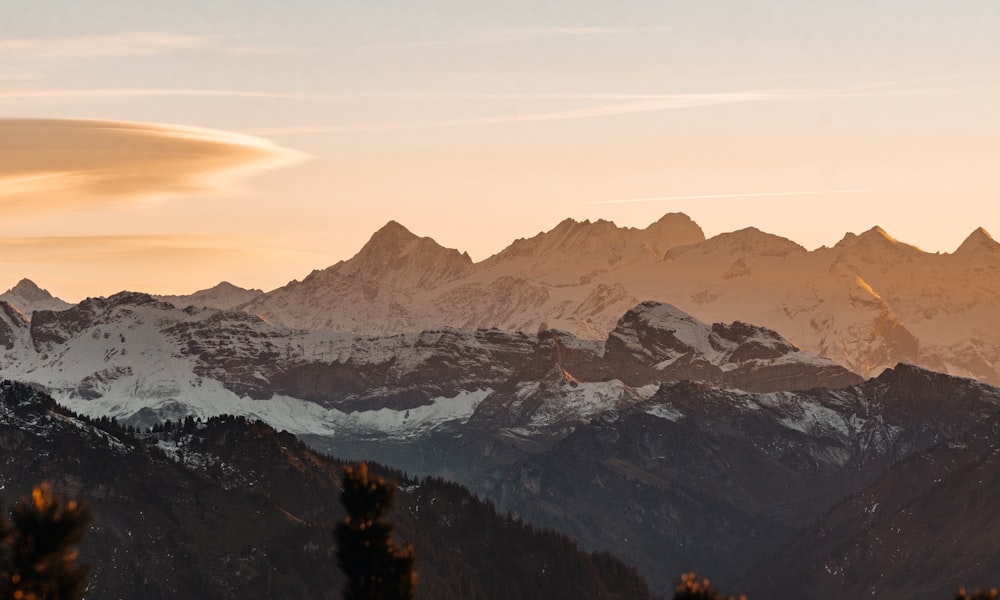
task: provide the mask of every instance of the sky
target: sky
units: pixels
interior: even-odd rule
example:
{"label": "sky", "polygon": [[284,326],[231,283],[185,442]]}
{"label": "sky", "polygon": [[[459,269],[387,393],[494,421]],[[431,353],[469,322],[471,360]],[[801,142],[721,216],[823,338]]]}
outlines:
{"label": "sky", "polygon": [[389,219],[482,261],[517,239],[551,229],[563,219],[608,219],[622,226],[644,227],[668,212],[686,212],[710,235],[753,226],[813,249],[878,225],[896,238],[931,252],[951,252],[978,226],[1000,236],[1000,3],[995,0],[775,0],[469,1],[179,0],[159,2],[51,0],[0,5],[0,290],[26,277],[69,302],[126,289],[166,294],[190,293],[222,282],[269,290],[350,257]]}

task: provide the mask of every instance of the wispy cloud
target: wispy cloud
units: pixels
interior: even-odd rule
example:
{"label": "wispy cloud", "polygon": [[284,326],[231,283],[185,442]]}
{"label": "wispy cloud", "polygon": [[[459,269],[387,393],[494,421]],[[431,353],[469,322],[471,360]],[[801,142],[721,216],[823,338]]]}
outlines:
{"label": "wispy cloud", "polygon": [[33,58],[86,58],[159,54],[198,50],[213,50],[236,54],[258,55],[265,54],[286,54],[300,51],[302,49],[283,45],[236,43],[213,36],[158,32],[136,31],[83,36],[38,38],[18,38],[0,39],[0,55]]}
{"label": "wispy cloud", "polygon": [[671,28],[658,27],[611,26],[549,26],[545,27],[493,27],[476,30],[462,37],[451,39],[393,42],[371,45],[376,48],[394,48],[500,44],[554,38],[588,36],[599,36],[639,34],[667,31]]}
{"label": "wispy cloud", "polygon": [[[580,119],[754,102],[767,102],[831,98],[851,98],[894,94],[909,95],[925,93],[941,93],[937,90],[908,89],[897,87],[911,80],[892,80],[822,89],[764,89],[709,93],[530,93],[526,94],[468,93],[427,93],[415,92],[393,93],[353,93],[319,94],[315,96],[341,99],[364,98],[397,99],[474,100],[531,100],[604,101],[588,106],[540,112],[527,112],[456,119],[423,120],[360,124],[332,124],[255,128],[244,132],[256,135],[289,135],[404,130],[447,127]],[[996,90],[982,90],[987,93],[996,93]]]}
{"label": "wispy cloud", "polygon": [[286,92],[276,92],[245,90],[187,88],[87,88],[77,89],[38,88],[0,91],[0,100],[46,99],[57,100],[61,99],[70,100],[93,98],[101,98],[167,97],[176,96],[231,97],[281,99],[330,99],[359,97],[353,94],[346,95]]}
{"label": "wispy cloud", "polygon": [[837,189],[831,190],[787,191],[753,192],[715,194],[683,195],[604,200],[589,201],[585,204],[618,204],[641,203],[687,200],[716,199],[752,198],[769,197],[804,196],[870,193],[874,190],[860,189]]}
{"label": "wispy cloud", "polygon": [[564,96],[534,96],[535,98],[612,99],[629,101],[598,104],[584,107],[552,111],[521,113],[456,119],[434,120],[358,125],[335,125],[263,128],[246,131],[253,135],[280,135],[402,130],[444,127],[554,121],[590,118],[727,104],[751,102],[778,99],[787,96],[783,92],[765,91],[741,92],[706,94],[628,95]]}
{"label": "wispy cloud", "polygon": [[226,190],[239,178],[267,169],[279,167],[302,159],[304,155],[275,145],[259,138],[227,132],[173,125],[121,122],[48,119],[0,119],[0,206],[8,216],[29,215],[59,210],[95,208],[130,200]]}
{"label": "wispy cloud", "polygon": [[217,43],[213,37],[153,32],[125,32],[102,35],[68,37],[0,39],[0,52],[11,53],[29,54],[33,57],[88,57],[122,55],[137,55],[179,51],[209,47]]}

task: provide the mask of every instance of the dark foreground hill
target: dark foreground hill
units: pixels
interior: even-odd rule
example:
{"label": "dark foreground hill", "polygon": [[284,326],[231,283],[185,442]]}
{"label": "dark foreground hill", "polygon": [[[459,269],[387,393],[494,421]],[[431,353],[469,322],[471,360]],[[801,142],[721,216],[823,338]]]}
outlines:
{"label": "dark foreground hill", "polygon": [[[372,456],[409,471],[455,478],[498,506],[538,526],[562,531],[587,549],[607,551],[637,567],[658,594],[670,589],[679,573],[696,569],[724,589],[751,592],[752,598],[871,596],[946,598],[962,584],[986,586],[997,582],[973,567],[996,568],[1000,557],[988,532],[998,532],[990,500],[991,478],[964,474],[960,464],[991,466],[993,462],[979,458],[994,447],[965,440],[1000,414],[1000,388],[900,364],[875,379],[839,389],[754,393],[691,382],[662,383],[651,396],[606,407],[562,437],[545,435],[564,424],[560,416],[588,386],[556,374],[537,385],[515,384],[486,398],[468,422],[424,440],[374,443],[353,450],[343,439],[336,451]],[[965,454],[962,463],[937,459],[937,453],[982,448],[980,454]],[[900,483],[895,464],[935,467],[907,470],[913,475]],[[892,512],[918,508],[922,511],[913,523]],[[930,529],[930,534],[906,536],[889,531]],[[912,562],[919,558],[922,568],[914,576]],[[929,524],[946,523],[948,534]],[[842,590],[823,596],[817,590]]]}
{"label": "dark foreground hill", "polygon": [[[94,521],[81,548],[81,560],[91,565],[89,598],[329,598],[337,596],[343,581],[335,562],[331,528],[344,515],[339,503],[341,461],[314,453],[293,436],[239,417],[216,417],[203,424],[192,420],[157,433],[132,435],[107,422],[91,422],[76,417],[33,388],[5,381],[0,387],[0,505],[7,507],[41,481],[49,481],[56,491],[84,500],[93,511]],[[416,545],[419,596],[438,599],[461,598],[630,599],[651,597],[645,583],[631,569],[609,555],[583,553],[566,537],[505,519],[460,486],[435,479],[415,481],[384,471],[401,484],[393,513],[397,541]]]}

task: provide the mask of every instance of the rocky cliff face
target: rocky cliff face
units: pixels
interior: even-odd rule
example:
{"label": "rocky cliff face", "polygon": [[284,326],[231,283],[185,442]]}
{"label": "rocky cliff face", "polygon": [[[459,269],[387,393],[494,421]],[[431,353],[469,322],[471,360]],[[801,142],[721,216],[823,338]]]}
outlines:
{"label": "rocky cliff face", "polygon": [[[291,431],[341,435],[345,427],[356,432],[385,433],[378,427],[417,431],[443,421],[467,419],[485,397],[499,406],[546,378],[550,370],[583,390],[612,386],[637,387],[686,377],[749,389],[792,389],[798,384],[837,386],[858,381],[858,377],[832,363],[796,349],[772,333],[742,324],[707,326],[670,307],[648,302],[629,312],[607,345],[550,330],[537,335],[491,329],[472,331],[443,329],[381,337],[352,336],[330,332],[291,330],[242,312],[189,307],[182,310],[147,295],[125,292],[108,298],[89,299],[65,311],[37,311],[30,325],[13,311],[0,332],[9,343],[7,373],[44,386],[76,411],[152,425],[158,417],[209,416],[224,412],[260,417]],[[607,407],[595,399],[578,408],[560,411],[561,428],[572,425]],[[669,348],[648,341],[680,329],[694,336]],[[541,410],[544,394],[532,393],[539,403],[526,405]],[[787,367],[795,370],[795,378],[781,375]],[[627,346],[639,349],[633,355],[618,348]]]}
{"label": "rocky cliff face", "polygon": [[996,446],[1000,430],[1000,421],[995,415],[971,429],[895,465],[872,486],[844,500],[805,531],[775,558],[785,566],[756,581],[747,591],[763,597],[784,589],[809,589],[811,598],[869,597],[946,598],[961,587],[987,589],[997,586],[995,538],[1000,532],[1000,507],[992,490],[1000,483],[1000,462]]}
{"label": "rocky cliff face", "polygon": [[[842,389],[760,394],[720,390],[706,385],[683,382],[662,385],[655,394],[630,406],[605,412],[553,446],[513,462],[481,492],[500,507],[539,524],[569,533],[586,547],[610,550],[636,565],[658,586],[668,586],[672,572],[697,569],[728,589],[747,590],[776,572],[783,583],[791,579],[789,562],[812,574],[788,588],[768,588],[767,596],[837,597],[876,590],[876,595],[903,597],[907,587],[877,586],[879,569],[871,569],[866,556],[878,554],[880,565],[891,561],[897,573],[910,567],[902,557],[923,551],[936,555],[936,549],[925,544],[907,550],[904,539],[891,542],[900,549],[899,560],[888,558],[866,524],[874,521],[864,511],[881,501],[875,497],[847,500],[877,482],[882,486],[887,468],[912,456],[935,462],[930,458],[1000,412],[1000,389],[903,365],[866,383]],[[849,502],[822,530],[809,533],[796,547],[818,546],[794,560],[795,549],[777,561],[768,560],[841,501]],[[853,572],[840,570],[833,588],[822,567],[830,560],[849,561]],[[957,561],[936,562],[926,558],[940,581],[953,581],[945,566]],[[895,498],[889,513],[897,520],[905,515],[906,498]],[[946,468],[936,467],[918,477],[921,486],[929,485]],[[957,523],[979,522],[979,518],[947,514]],[[853,548],[851,557],[840,560],[842,542]],[[865,588],[855,579],[860,572],[873,587]],[[904,492],[919,497],[920,486]],[[889,537],[888,520],[882,528]]]}

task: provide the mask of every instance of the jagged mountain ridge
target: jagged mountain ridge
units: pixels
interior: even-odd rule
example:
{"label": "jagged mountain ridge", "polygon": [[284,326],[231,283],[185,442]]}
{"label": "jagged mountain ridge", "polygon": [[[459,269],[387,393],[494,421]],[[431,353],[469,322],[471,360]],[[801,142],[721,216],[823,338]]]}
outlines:
{"label": "jagged mountain ridge", "polygon": [[[492,327],[528,332],[555,327],[589,339],[604,339],[627,309],[646,299],[667,302],[706,321],[745,321],[767,326],[802,348],[832,359],[867,377],[902,361],[946,372],[1000,384],[1000,319],[992,308],[1000,293],[1000,245],[980,227],[952,254],[931,254],[898,241],[878,226],[860,235],[848,234],[836,246],[809,251],[786,239],[750,228],[705,239],[699,227],[684,215],[669,214],[645,230],[617,227],[606,221],[564,221],[550,231],[516,243],[480,263],[459,262],[458,251],[438,247],[425,268],[377,240],[407,236],[396,222],[376,234],[356,257],[256,299],[240,308],[295,327],[332,329],[367,334],[386,334],[445,326],[464,328]],[[355,260],[375,273],[401,263],[409,269],[406,280],[390,277],[378,282],[346,267]],[[427,239],[409,234],[407,245]]]}
{"label": "jagged mountain ridge", "polygon": [[621,228],[607,221],[563,221],[552,230],[518,241],[483,262],[473,263],[466,254],[414,235],[394,221],[379,230],[356,256],[263,295],[250,290],[214,288],[186,296],[164,297],[182,308],[190,305],[240,309],[292,328],[329,330],[366,335],[384,335],[448,327],[464,329],[496,328],[531,333],[555,327],[583,338],[602,340],[615,327],[618,317],[644,299],[669,303],[707,322],[743,321],[767,326],[802,348],[834,360],[867,378],[899,362],[911,362],[936,370],[1000,384],[1000,320],[993,308],[1000,297],[1000,246],[982,227],[976,230],[951,254],[931,254],[896,240],[879,226],[859,235],[849,233],[833,247],[809,251],[789,240],[750,228],[706,238],[700,228],[684,214],[668,214],[645,229]]}
{"label": "jagged mountain ridge", "polygon": [[[857,376],[829,361],[798,350],[770,331],[742,324],[710,326],[655,303],[641,304],[624,316],[614,344],[607,347],[560,332],[542,336],[496,330],[467,331],[444,329],[382,337],[363,337],[330,332],[285,329],[244,312],[191,307],[182,310],[144,294],[123,292],[112,297],[89,299],[65,311],[36,311],[30,323],[14,310],[0,311],[0,369],[5,375],[44,386],[56,399],[82,414],[111,417],[148,426],[161,419],[229,413],[261,418],[275,426],[299,433],[341,435],[346,431],[413,435],[446,421],[466,420],[483,400],[511,380],[524,381],[522,375],[540,376],[553,367],[586,385],[621,379],[627,386],[642,386],[665,380],[692,378],[737,387],[766,390],[845,385],[856,382]],[[680,327],[686,331],[691,345],[673,344],[669,353],[657,343]]]}
{"label": "jagged mountain ridge", "polygon": [[[262,424],[228,416],[177,427],[164,432],[133,435],[112,424],[80,420],[35,389],[8,381],[0,382],[0,447],[8,458],[0,472],[0,504],[6,509],[44,479],[57,491],[85,502],[95,518],[80,548],[80,561],[90,565],[88,596],[123,598],[328,598],[344,584],[336,562],[332,528],[345,514],[339,504],[341,461],[316,454],[293,437]],[[646,584],[629,568],[608,555],[589,555],[578,550],[568,539],[503,518],[459,486],[438,480],[410,481],[393,472],[400,485],[391,517],[397,543],[417,545],[418,590],[422,596],[437,598],[651,598]],[[386,473],[373,464],[374,474]]]}

